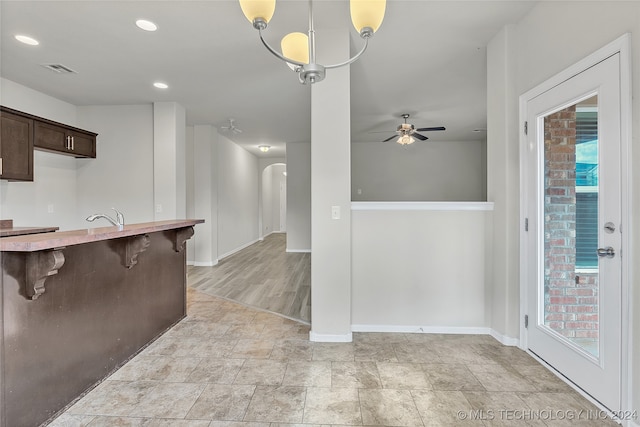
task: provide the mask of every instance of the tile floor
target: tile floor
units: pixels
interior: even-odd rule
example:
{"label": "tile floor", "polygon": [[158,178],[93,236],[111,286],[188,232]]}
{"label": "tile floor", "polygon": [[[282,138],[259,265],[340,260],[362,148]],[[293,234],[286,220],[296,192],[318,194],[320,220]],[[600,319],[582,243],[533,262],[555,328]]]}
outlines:
{"label": "tile floor", "polygon": [[551,426],[574,425],[591,426],[618,425],[602,418],[597,409],[518,348],[503,346],[489,336],[409,334],[355,333],[353,343],[313,343],[308,341],[309,326],[275,315],[243,306],[190,289],[188,316],[75,404],[49,425],[53,427],[97,426],[253,427],[291,425],[426,426]]}

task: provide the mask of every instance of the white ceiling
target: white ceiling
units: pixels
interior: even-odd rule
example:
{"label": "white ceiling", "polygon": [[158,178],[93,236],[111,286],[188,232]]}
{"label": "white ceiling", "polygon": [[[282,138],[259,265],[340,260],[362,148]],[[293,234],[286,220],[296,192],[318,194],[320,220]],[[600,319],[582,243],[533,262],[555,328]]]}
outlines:
{"label": "white ceiling", "polygon": [[[0,5],[1,34],[0,76],[76,105],[115,105],[175,101],[186,107],[188,124],[210,124],[223,127],[231,116],[243,132],[227,136],[257,155],[266,156],[256,149],[259,144],[274,146],[267,156],[283,156],[285,142],[309,141],[310,131],[310,88],[298,83],[295,74],[261,45],[257,33],[243,15],[236,0],[180,1],[2,1]],[[392,135],[403,113],[411,113],[410,121],[417,127],[445,126],[447,131],[427,133],[430,139],[456,141],[484,139],[484,135],[472,130],[486,127],[486,44],[505,24],[518,22],[533,6],[535,1],[508,0],[496,1],[410,1],[388,0],[385,19],[362,58],[351,66],[351,120],[353,141],[375,143]],[[271,45],[278,46],[280,38],[290,31],[307,31],[307,1],[282,0],[277,3],[275,15],[264,34]],[[315,0],[316,45],[322,45],[322,28],[350,26],[348,1]],[[155,33],[144,32],[133,24],[139,17],[153,21],[160,27]],[[39,65],[57,62],[75,70],[77,74],[58,74]],[[40,46],[28,46],[15,41],[14,34],[27,34],[39,40]],[[360,49],[361,40],[353,29],[351,41],[353,53]],[[169,89],[162,91],[151,86],[156,79],[169,83]]]}

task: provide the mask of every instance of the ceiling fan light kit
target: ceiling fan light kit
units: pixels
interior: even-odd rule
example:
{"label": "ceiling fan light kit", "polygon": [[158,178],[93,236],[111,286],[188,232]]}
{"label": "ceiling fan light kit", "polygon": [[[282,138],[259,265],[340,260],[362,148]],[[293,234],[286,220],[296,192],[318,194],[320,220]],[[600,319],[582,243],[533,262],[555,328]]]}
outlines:
{"label": "ceiling fan light kit", "polygon": [[263,38],[262,31],[265,30],[275,11],[275,0],[239,0],[242,11],[246,17],[259,32],[260,39],[264,45],[272,54],[288,64],[288,66],[298,74],[299,82],[303,84],[312,84],[324,80],[326,73],[326,69],[337,68],[353,63],[364,53],[368,46],[368,41],[379,28],[384,17],[386,6],[386,0],[350,0],[350,11],[353,25],[365,42],[362,49],[350,59],[341,63],[329,65],[316,64],[315,39],[313,12],[313,1],[309,0],[309,25],[308,34],[298,33],[290,33],[283,38],[281,44],[282,54],[270,46]]}
{"label": "ceiling fan light kit", "polygon": [[415,139],[411,136],[407,134],[408,135],[404,135],[400,136],[396,142],[404,146],[406,146],[414,143],[415,141]]}
{"label": "ceiling fan light kit", "polygon": [[[442,131],[447,130],[443,127],[431,127],[415,129],[414,125],[406,122],[410,115],[405,113],[400,116],[404,119],[404,122],[399,125],[395,131],[399,136],[396,142],[404,146],[406,146],[414,143],[416,138],[424,141],[429,138],[416,132],[431,131]],[[384,140],[383,142],[387,142],[397,137],[394,135]]]}

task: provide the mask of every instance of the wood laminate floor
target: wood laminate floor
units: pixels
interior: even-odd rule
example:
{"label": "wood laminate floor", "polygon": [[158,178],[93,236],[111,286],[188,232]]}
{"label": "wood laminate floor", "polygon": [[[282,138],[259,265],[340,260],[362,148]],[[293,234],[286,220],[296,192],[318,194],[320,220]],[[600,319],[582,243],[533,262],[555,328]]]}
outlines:
{"label": "wood laminate floor", "polygon": [[280,314],[286,317],[306,322],[310,321],[311,302],[310,297],[310,274],[311,262],[309,253],[286,253],[286,233],[276,233],[268,236],[262,241],[256,243],[222,260],[215,267],[188,267],[188,286],[206,294],[231,300],[253,307]]}

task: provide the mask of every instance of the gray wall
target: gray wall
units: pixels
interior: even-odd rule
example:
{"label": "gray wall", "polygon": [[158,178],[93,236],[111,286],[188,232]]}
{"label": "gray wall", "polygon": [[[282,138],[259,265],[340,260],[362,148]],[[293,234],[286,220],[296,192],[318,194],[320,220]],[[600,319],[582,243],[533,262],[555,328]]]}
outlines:
{"label": "gray wall", "polygon": [[218,165],[218,257],[221,258],[236,251],[245,246],[258,240],[259,227],[258,222],[258,158],[223,136],[219,134],[218,147],[219,160]]}
{"label": "gray wall", "polygon": [[486,201],[486,166],[485,141],[454,142],[450,141],[426,141],[414,143],[410,146],[404,147],[392,142],[384,143],[360,142],[351,144],[351,185],[353,201]]}

